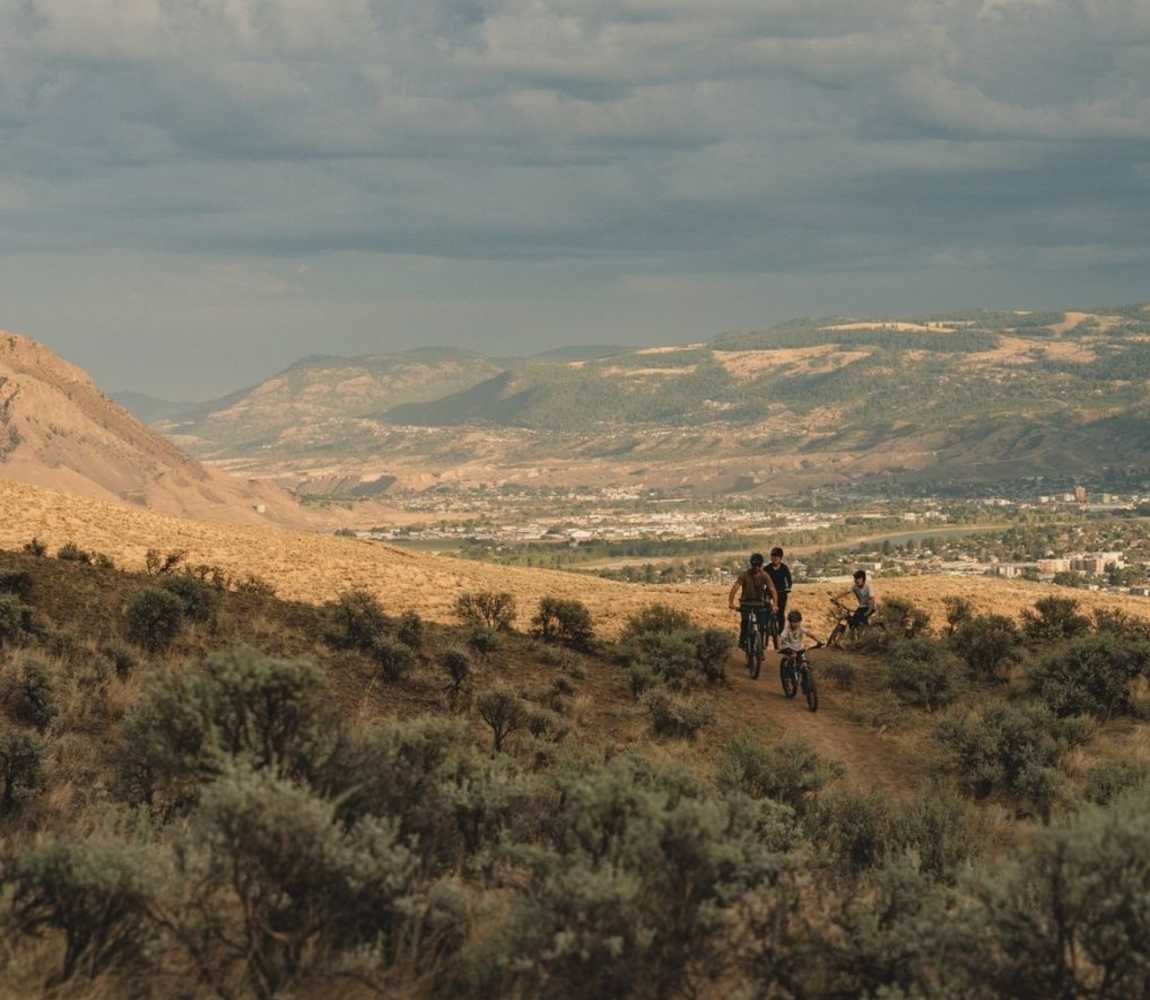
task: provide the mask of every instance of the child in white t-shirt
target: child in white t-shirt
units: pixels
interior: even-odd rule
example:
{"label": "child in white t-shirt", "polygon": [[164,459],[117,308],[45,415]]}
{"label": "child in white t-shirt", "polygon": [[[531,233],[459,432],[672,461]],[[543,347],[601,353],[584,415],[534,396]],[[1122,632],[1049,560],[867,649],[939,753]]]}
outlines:
{"label": "child in white t-shirt", "polygon": [[792,609],[787,615],[787,623],[779,637],[779,646],[780,652],[787,652],[796,653],[805,651],[805,640],[809,638],[819,646],[824,644],[820,641],[803,626],[801,612]]}

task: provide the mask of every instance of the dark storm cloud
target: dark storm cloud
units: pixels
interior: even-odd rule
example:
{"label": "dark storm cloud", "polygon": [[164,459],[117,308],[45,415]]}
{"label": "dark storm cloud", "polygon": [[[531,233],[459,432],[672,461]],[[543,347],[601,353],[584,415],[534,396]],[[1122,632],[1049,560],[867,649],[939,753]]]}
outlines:
{"label": "dark storm cloud", "polygon": [[1107,291],[1106,261],[1125,274],[1150,255],[1144,235],[1150,211],[1150,7],[1140,0],[198,0],[0,0],[0,255],[83,255],[97,247],[127,253],[206,259],[311,259],[324,254],[425,256],[448,261],[600,261],[609,275],[817,274],[872,269],[895,275],[970,259],[1065,270],[1048,285],[1061,295]]}

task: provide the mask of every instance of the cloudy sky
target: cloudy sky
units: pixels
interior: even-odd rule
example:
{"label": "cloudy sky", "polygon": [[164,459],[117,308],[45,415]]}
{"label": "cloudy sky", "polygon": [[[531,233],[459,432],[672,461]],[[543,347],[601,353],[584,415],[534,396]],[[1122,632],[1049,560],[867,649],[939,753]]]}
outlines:
{"label": "cloudy sky", "polygon": [[103,386],[197,399],[255,380],[307,353],[365,353],[442,342],[500,352],[531,352],[561,343],[683,341],[809,314],[1150,301],[1150,4],[1143,0],[0,0],[0,327],[29,333],[91,370]]}

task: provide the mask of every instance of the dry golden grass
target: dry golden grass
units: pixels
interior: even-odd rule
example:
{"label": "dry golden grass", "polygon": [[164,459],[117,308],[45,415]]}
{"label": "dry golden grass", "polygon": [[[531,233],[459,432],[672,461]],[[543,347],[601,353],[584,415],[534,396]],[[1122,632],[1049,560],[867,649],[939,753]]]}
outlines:
{"label": "dry golden grass", "polygon": [[[349,588],[363,588],[377,595],[391,613],[414,609],[433,621],[451,622],[453,602],[461,591],[506,590],[514,593],[525,616],[544,595],[582,600],[589,606],[603,635],[614,635],[634,610],[656,601],[686,609],[703,624],[733,628],[733,615],[727,608],[725,586],[646,586],[620,583],[567,572],[509,567],[411,552],[377,543],[281,529],[193,521],[39,489],[19,483],[0,482],[0,547],[17,548],[36,535],[54,550],[68,540],[108,554],[127,569],[141,569],[148,549],[187,550],[187,562],[216,564],[237,575],[254,574],[274,583],[281,598],[323,603]],[[1045,594],[1071,594],[1066,589],[1020,581],[979,578],[917,577],[875,581],[879,600],[888,595],[910,598],[941,621],[946,611],[942,600],[949,595],[967,596],[978,610],[1018,615]],[[1150,617],[1150,600],[1074,591],[1084,608],[1119,607],[1138,616]],[[790,603],[819,619],[827,604],[827,592],[842,585],[798,585]]]}

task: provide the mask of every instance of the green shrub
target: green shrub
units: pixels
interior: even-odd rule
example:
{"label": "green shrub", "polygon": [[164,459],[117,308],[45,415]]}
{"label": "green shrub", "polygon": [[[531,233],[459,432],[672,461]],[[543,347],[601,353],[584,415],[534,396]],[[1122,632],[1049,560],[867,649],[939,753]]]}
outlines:
{"label": "green shrub", "polygon": [[199,786],[236,763],[294,778],[314,774],[335,734],[324,677],[310,662],[274,659],[242,647],[213,654],[197,667],[157,677],[123,721],[118,752],[120,794],[129,801],[143,803],[170,811],[194,802]]}
{"label": "green shrub", "polygon": [[768,798],[788,806],[801,815],[808,811],[822,790],[846,772],[839,762],[823,760],[806,741],[796,737],[787,738],[767,747],[750,733],[742,733],[727,743],[723,750],[723,757],[717,777],[719,787],[728,792],[736,791],[756,799]]}
{"label": "green shrub", "polygon": [[31,604],[35,590],[35,582],[32,574],[20,571],[0,573],[0,593],[14,595],[26,604]]}
{"label": "green shrub", "polygon": [[688,775],[653,773],[649,767],[624,754],[603,766],[561,776],[554,806],[546,816],[543,845],[522,848],[513,855],[527,878],[502,925],[475,945],[474,965],[484,972],[472,995],[499,996],[545,996],[559,1000],[594,997],[612,1000],[707,995],[709,986],[721,993],[720,978],[728,969],[728,947],[737,901],[753,888],[775,885],[784,864],[782,853],[795,837],[790,810],[739,796],[724,800],[706,796]]}
{"label": "green shrub", "polygon": [[958,663],[941,644],[923,637],[900,639],[892,644],[887,654],[886,687],[895,692],[903,702],[932,711],[950,704],[957,696],[960,690]]}
{"label": "green shrub", "polygon": [[818,668],[821,675],[841,689],[848,690],[853,689],[856,683],[858,675],[858,670],[855,664],[847,658],[839,656],[827,656],[820,660]]}
{"label": "green shrub", "polygon": [[560,714],[540,707],[529,710],[526,722],[526,728],[535,739],[555,743],[562,742],[570,732],[570,728]]}
{"label": "green shrub", "polygon": [[446,651],[440,659],[441,667],[447,678],[446,689],[453,701],[459,698],[471,684],[474,672],[471,659],[465,650],[454,648]]}
{"label": "green shrub", "polygon": [[1090,630],[1090,620],[1079,612],[1079,602],[1072,598],[1049,596],[1036,601],[1034,610],[1024,610],[1022,632],[1026,641],[1034,645],[1043,645],[1063,642],[1083,635]]}
{"label": "green shrub", "polygon": [[370,652],[386,627],[386,617],[377,598],[366,590],[350,590],[339,595],[337,599],[326,606],[333,625],[328,637],[330,642],[337,647]]}
{"label": "green shrub", "polygon": [[836,791],[822,798],[816,804],[808,821],[812,839],[819,849],[829,854],[834,863],[851,873],[859,873],[878,866],[891,848],[893,840],[894,818],[889,801],[881,792]]}
{"label": "green shrub", "polygon": [[964,597],[952,595],[944,598],[943,602],[946,609],[947,635],[954,635],[957,630],[962,627],[974,617],[975,613],[972,603]]}
{"label": "green shrub", "polygon": [[174,572],[185,559],[187,554],[186,550],[172,550],[165,554],[160,549],[149,548],[145,556],[145,571],[148,575],[157,576],[167,575]]}
{"label": "green shrub", "polygon": [[151,938],[149,916],[157,881],[153,873],[154,865],[144,852],[125,843],[57,840],[35,847],[11,862],[5,874],[12,891],[7,925],[14,934],[39,938],[48,930],[61,933],[65,944],[60,969],[53,981],[59,983],[80,975],[91,978],[141,959]]}
{"label": "green shrub", "polygon": [[1145,765],[1127,761],[1118,760],[1104,762],[1096,765],[1087,772],[1086,779],[1085,797],[1087,801],[1100,806],[1108,805],[1117,798],[1130,791],[1150,784],[1150,768]]}
{"label": "green shrub", "polygon": [[950,755],[958,779],[974,794],[981,797],[998,788],[1034,803],[1045,816],[1060,780],[1059,764],[1066,750],[1082,741],[1085,733],[1071,720],[1059,720],[1045,706],[1032,704],[1022,706],[994,703],[968,715],[955,715],[941,721],[935,730],[934,738]]}
{"label": "green shrub", "polygon": [[13,715],[18,721],[32,726],[42,733],[47,730],[59,713],[57,701],[56,681],[48,664],[36,656],[26,655],[17,664],[17,682],[15,692],[15,701],[12,707]]}
{"label": "green shrub", "polygon": [[232,582],[233,589],[240,595],[266,600],[274,598],[276,594],[276,588],[273,583],[255,574],[247,574]]}
{"label": "green shrub", "polygon": [[15,812],[22,802],[41,791],[41,765],[44,747],[39,739],[28,734],[14,731],[2,731],[0,735],[0,816],[7,816]]}
{"label": "green shrub", "polygon": [[724,684],[726,680],[726,668],[735,642],[728,630],[710,628],[699,633],[696,643],[696,660],[700,674],[708,684]]}
{"label": "green shrub", "polygon": [[220,603],[220,592],[207,583],[185,573],[167,576],[160,582],[159,587],[178,598],[182,602],[184,615],[188,620],[200,623],[211,623],[215,621]]}
{"label": "green shrub", "polygon": [[381,635],[376,639],[371,648],[371,658],[378,670],[378,676],[388,683],[399,683],[406,679],[414,669],[416,664],[415,654],[408,645]]}
{"label": "green shrub", "polygon": [[38,538],[33,538],[32,540],[24,544],[23,549],[24,553],[37,557],[45,557],[48,552],[48,545]]}
{"label": "green shrub", "polygon": [[907,599],[896,597],[887,597],[881,603],[878,608],[876,621],[885,625],[885,630],[894,638],[901,636],[912,638],[924,635],[929,632],[930,614]]}
{"label": "green shrub", "polygon": [[983,846],[983,838],[974,807],[954,793],[944,789],[935,788],[928,790],[895,813],[892,834],[892,849],[913,855],[919,871],[935,880],[953,882],[965,865],[978,856]]}
{"label": "green shrub", "polygon": [[15,593],[0,593],[0,645],[18,642],[33,631],[33,611]]}
{"label": "green shrub", "polygon": [[1147,619],[1130,615],[1121,609],[1096,608],[1093,613],[1093,626],[1096,633],[1114,635],[1121,638],[1150,641],[1150,623]]}
{"label": "green shrub", "polygon": [[1000,683],[1005,680],[1004,673],[1006,666],[1021,659],[1018,649],[1020,634],[1012,618],[1001,615],[991,614],[968,618],[952,631],[951,645],[956,653],[965,663],[970,674],[978,680],[993,683]]}
{"label": "green shrub", "polygon": [[680,696],[656,689],[649,691],[642,697],[641,702],[648,716],[653,733],[659,737],[693,740],[699,730],[713,722],[715,715],[714,708],[708,703],[692,698]]}
{"label": "green shrub", "polygon": [[92,564],[92,553],[81,548],[73,542],[70,541],[61,546],[57,553],[57,559],[64,561],[77,562],[83,564]]}
{"label": "green shrub", "polygon": [[422,651],[425,635],[425,629],[423,621],[419,613],[413,610],[409,610],[400,615],[396,633],[397,638],[416,652]]}
{"label": "green shrub", "polygon": [[693,626],[689,613],[664,604],[657,603],[648,606],[629,616],[620,635],[620,642],[626,642],[639,636],[652,633],[665,633],[691,630]]}
{"label": "green shrub", "polygon": [[149,588],[139,592],[130,600],[127,611],[127,639],[151,653],[161,653],[170,647],[182,630],[184,619],[184,602],[175,595],[159,588]]}
{"label": "green shrub", "polygon": [[122,680],[126,680],[137,671],[139,664],[139,658],[133,649],[125,643],[113,640],[101,646],[100,653],[111,664],[116,676]]}
{"label": "green shrub", "polygon": [[1135,792],[1106,809],[1087,808],[1055,827],[1038,832],[1012,862],[990,868],[964,888],[965,905],[950,921],[958,933],[949,959],[967,978],[953,995],[1007,997],[1075,997],[1120,998],[1145,996],[1150,981],[1150,911],[1145,904],[1150,892],[1150,796]]}
{"label": "green shrub", "polygon": [[469,650],[476,656],[482,660],[486,660],[502,648],[503,642],[500,633],[483,625],[475,625],[468,630],[465,641]]}
{"label": "green shrub", "polygon": [[1109,633],[1077,638],[1063,648],[1044,657],[1030,670],[1029,680],[1032,691],[1059,717],[1087,713],[1104,719],[1132,711],[1131,686],[1136,678],[1146,675],[1150,664],[1150,643],[1119,637]]}
{"label": "green shrub", "polygon": [[526,725],[528,717],[528,709],[524,703],[511,689],[504,686],[498,686],[481,694],[476,701],[476,707],[480,716],[492,731],[494,753],[501,752],[508,737]]}
{"label": "green shrub", "polygon": [[532,621],[534,634],[545,642],[555,643],[582,651],[589,650],[594,643],[594,630],[589,609],[580,601],[547,597],[540,600],[538,610]]}
{"label": "green shrub", "polygon": [[95,551],[92,555],[92,563],[96,568],[106,570],[116,570],[116,565],[114,559],[108,554]]}
{"label": "green shrub", "polygon": [[462,593],[457,598],[455,604],[455,614],[464,625],[478,626],[494,631],[511,631],[517,614],[516,601],[512,593],[504,592],[483,591]]}
{"label": "green shrub", "polygon": [[[368,817],[349,826],[337,822],[336,807],[300,787],[266,773],[241,771],[226,775],[205,790],[186,845],[180,852],[183,880],[191,897],[186,911],[171,914],[175,943],[184,946],[201,975],[222,996],[246,993],[268,998],[283,995],[304,975],[322,974],[328,958],[372,944],[385,965],[401,952],[406,921],[417,919],[414,855],[399,842],[395,823]],[[239,971],[238,982],[230,979],[233,968]]]}

